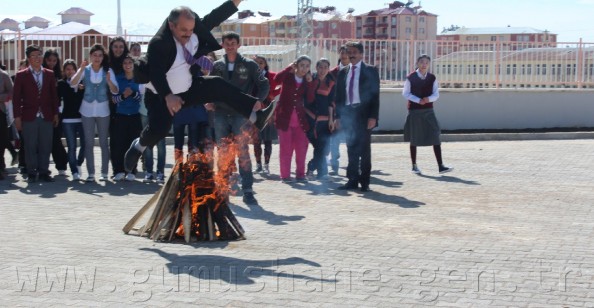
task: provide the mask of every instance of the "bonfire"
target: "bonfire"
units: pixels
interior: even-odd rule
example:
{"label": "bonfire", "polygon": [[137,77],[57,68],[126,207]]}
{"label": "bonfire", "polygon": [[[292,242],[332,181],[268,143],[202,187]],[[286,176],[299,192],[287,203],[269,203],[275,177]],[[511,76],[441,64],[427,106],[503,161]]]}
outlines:
{"label": "bonfire", "polygon": [[[226,166],[216,172],[214,170],[214,151],[208,150],[189,154],[185,162],[178,162],[174,167],[171,174],[161,189],[154,194],[151,198],[132,218],[123,228],[123,232],[127,234],[134,234],[147,237],[155,241],[171,241],[182,237],[186,242],[199,241],[228,240],[240,240],[245,238],[243,229],[229,208],[229,196],[232,192],[230,188],[229,177],[238,150],[233,141],[224,151],[217,152],[219,166]],[[143,216],[152,211],[150,217],[143,224]]]}

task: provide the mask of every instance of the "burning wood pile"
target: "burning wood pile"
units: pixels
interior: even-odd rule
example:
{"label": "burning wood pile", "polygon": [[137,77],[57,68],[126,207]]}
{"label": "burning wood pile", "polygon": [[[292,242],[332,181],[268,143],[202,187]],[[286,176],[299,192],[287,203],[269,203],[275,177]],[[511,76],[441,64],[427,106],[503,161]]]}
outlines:
{"label": "burning wood pile", "polygon": [[[199,241],[228,240],[236,240],[245,239],[243,229],[229,208],[228,203],[228,196],[230,192],[228,177],[230,170],[221,170],[215,173],[213,166],[213,151],[207,151],[203,153],[195,153],[188,155],[186,163],[179,162],[174,168],[171,175],[160,190],[141,208],[123,228],[125,234],[135,233],[140,236],[144,236],[156,241],[171,241],[177,238],[183,238],[186,242]],[[233,166],[237,147],[231,147],[229,151],[218,153],[218,159],[222,160],[222,166]],[[152,214],[144,224],[141,221],[144,216],[152,210]]]}

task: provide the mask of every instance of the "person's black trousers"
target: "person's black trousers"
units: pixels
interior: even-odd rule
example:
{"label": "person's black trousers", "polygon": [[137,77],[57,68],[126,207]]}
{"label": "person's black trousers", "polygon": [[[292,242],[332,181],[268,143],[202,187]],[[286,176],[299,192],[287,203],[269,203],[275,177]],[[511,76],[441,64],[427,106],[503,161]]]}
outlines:
{"label": "person's black trousers", "polygon": [[341,128],[344,131],[347,148],[348,159],[347,174],[348,182],[352,184],[360,183],[362,187],[368,187],[370,183],[371,165],[371,130],[367,130],[367,119],[360,116],[357,108],[346,107],[341,118]]}
{"label": "person's black trousers", "polygon": [[[184,101],[184,107],[211,102],[217,104],[227,104],[227,106],[246,118],[250,116],[257,99],[244,93],[238,88],[217,76],[202,76],[200,77],[195,77],[189,90],[183,93],[178,94]],[[147,90],[145,96],[145,105],[147,109],[148,117],[148,124],[143,130],[140,135],[140,145],[149,147],[154,145],[168,134],[172,124],[172,117],[167,108],[165,99],[154,93],[150,90]]]}
{"label": "person's black trousers", "polygon": [[121,114],[114,114],[110,126],[111,133],[110,140],[110,152],[113,171],[113,174],[121,173],[125,172],[124,161],[125,154],[129,146],[134,139],[137,138],[142,129],[140,114],[127,115]]}

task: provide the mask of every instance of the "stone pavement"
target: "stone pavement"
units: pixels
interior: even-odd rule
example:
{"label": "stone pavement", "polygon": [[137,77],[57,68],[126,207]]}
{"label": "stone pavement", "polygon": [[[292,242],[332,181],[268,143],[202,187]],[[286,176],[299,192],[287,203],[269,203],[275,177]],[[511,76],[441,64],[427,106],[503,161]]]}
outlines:
{"label": "stone pavement", "polygon": [[[232,209],[248,233],[245,241],[185,244],[153,242],[148,239],[122,234],[121,228],[157,189],[159,185],[136,182],[84,184],[59,177],[55,183],[29,185],[18,176],[0,182],[0,292],[0,306],[143,306],[174,307],[195,304],[207,306],[249,307],[274,306],[297,307],[386,307],[427,306],[479,307],[504,306],[537,307],[594,307],[594,195],[592,169],[594,165],[594,140],[450,142],[443,145],[445,161],[457,169],[443,177],[437,173],[431,148],[420,148],[418,163],[424,174],[420,176],[409,173],[408,145],[401,143],[373,143],[373,166],[372,191],[367,193],[334,190],[345,179],[336,177],[334,183],[281,184],[276,175],[266,179],[257,174],[255,188],[260,206],[245,206],[240,195],[231,197]],[[273,163],[279,153],[275,145]],[[278,175],[278,164],[270,168]]]}

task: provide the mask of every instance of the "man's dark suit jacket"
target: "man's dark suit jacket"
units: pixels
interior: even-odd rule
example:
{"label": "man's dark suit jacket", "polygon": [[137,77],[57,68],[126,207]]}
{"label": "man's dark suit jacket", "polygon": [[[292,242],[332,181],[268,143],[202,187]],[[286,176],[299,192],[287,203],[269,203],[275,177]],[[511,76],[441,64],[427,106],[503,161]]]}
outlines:
{"label": "man's dark suit jacket", "polygon": [[[380,83],[378,69],[361,62],[361,71],[359,81],[359,94],[361,102],[361,105],[358,109],[358,115],[360,116],[360,120],[367,125],[367,119],[372,118],[379,120],[379,105]],[[346,93],[347,79],[346,81],[351,66],[346,66],[338,73],[336,93],[336,116],[339,120],[342,113],[347,104],[348,96]]]}
{"label": "man's dark suit jacket", "polygon": [[[155,35],[149,43],[148,50],[145,58],[140,59],[135,65],[135,82],[144,83],[152,82],[159,95],[163,98],[172,92],[166,79],[166,74],[174,63],[177,51],[175,41],[166,18],[162,25]],[[218,42],[213,36],[210,31],[238,11],[238,9],[232,1],[226,1],[220,6],[205,16],[202,20],[195,13],[195,26],[193,31],[197,36],[199,40],[199,47],[194,57],[197,58],[211,52],[222,48]]]}
{"label": "man's dark suit jacket", "polygon": [[57,82],[53,71],[43,68],[42,67],[43,75],[42,89],[40,95],[34,76],[30,69],[23,69],[16,74],[13,91],[14,118],[21,117],[21,121],[32,121],[36,119],[37,112],[41,110],[44,121],[53,121],[55,116],[59,114],[59,107],[60,103],[58,98],[57,89]]}

